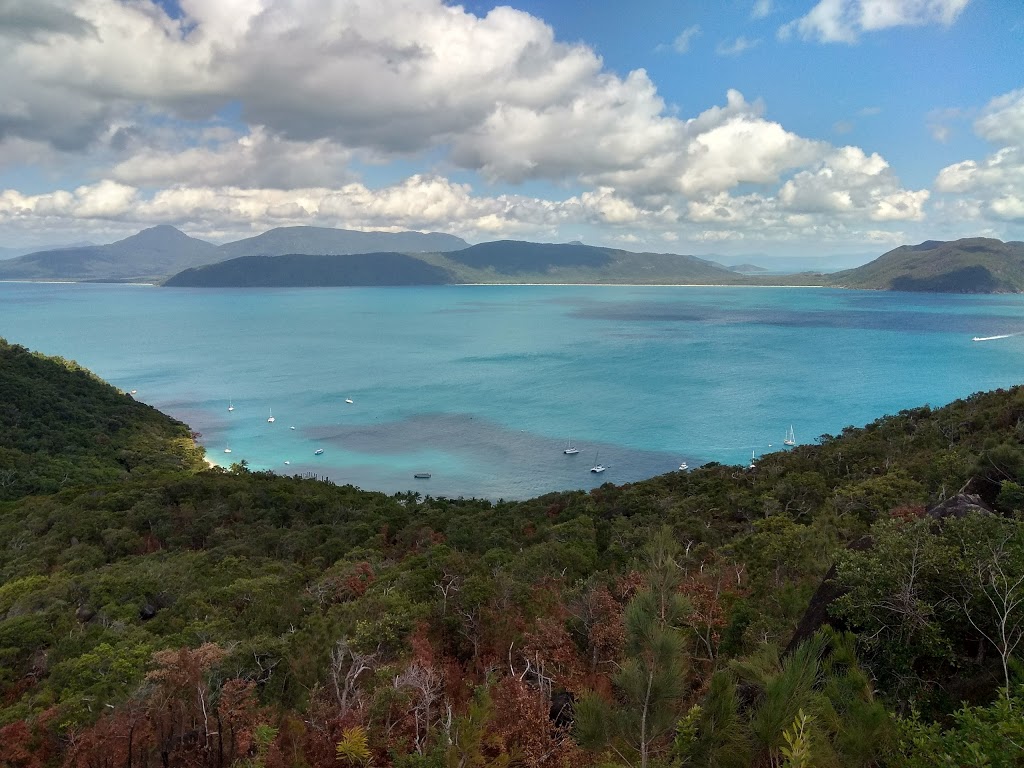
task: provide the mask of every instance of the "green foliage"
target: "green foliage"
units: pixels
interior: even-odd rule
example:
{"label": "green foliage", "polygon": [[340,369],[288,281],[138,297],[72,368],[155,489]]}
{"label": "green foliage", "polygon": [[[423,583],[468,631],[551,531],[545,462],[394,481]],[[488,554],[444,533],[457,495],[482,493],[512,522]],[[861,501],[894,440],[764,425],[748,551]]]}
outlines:
{"label": "green foliage", "polygon": [[810,739],[810,727],[813,722],[813,717],[807,715],[800,709],[792,724],[783,732],[785,746],[780,747],[780,754],[784,759],[783,768],[810,768],[812,757]]}
{"label": "green foliage", "polygon": [[73,485],[120,480],[130,475],[194,469],[202,467],[202,449],[194,447],[188,427],[116,390],[73,362],[57,358],[47,358],[0,339],[0,450],[0,502],[31,494],[52,493]]}
{"label": "green foliage", "polygon": [[[873,766],[885,754],[890,735],[889,718],[882,704],[874,699],[870,681],[856,663],[853,635],[822,631],[784,658],[767,648],[761,654],[733,664],[732,672],[720,672],[712,678],[711,688],[699,710],[691,711],[684,732],[680,730],[672,751],[680,765],[737,766],[756,764],[778,765],[786,759],[814,766]],[[740,682],[753,700],[747,708],[740,707],[735,683]]]}
{"label": "green foliage", "polygon": [[1008,689],[991,704],[984,706],[964,706],[953,714],[953,723],[946,727],[936,722],[926,722],[917,712],[898,721],[898,746],[890,764],[895,768],[1011,768],[1022,765],[1024,756],[1024,687],[1018,686],[1012,694]]}
{"label": "green foliage", "polygon": [[368,765],[372,756],[368,744],[368,737],[365,728],[361,726],[354,726],[345,730],[342,738],[335,746],[337,760],[347,766],[364,766]]}
{"label": "green foliage", "polygon": [[686,657],[683,627],[689,607],[677,590],[679,583],[679,548],[669,529],[662,529],[653,539],[648,549],[647,587],[631,600],[625,611],[626,657],[612,677],[616,694],[614,704],[609,705],[603,698],[593,694],[586,697],[577,705],[577,729],[581,744],[594,748],[608,746],[614,753],[631,758],[634,754],[644,768],[677,722],[685,690]]}
{"label": "green foliage", "polygon": [[[879,521],[872,529],[873,547],[865,552],[847,552],[839,563],[837,580],[850,591],[836,603],[833,612],[858,630],[871,667],[878,677],[900,681],[889,693],[907,702],[916,694],[919,706],[944,707],[941,696],[950,676],[964,683],[991,677],[993,664],[987,660],[995,655],[1003,685],[1009,686],[1011,658],[1024,638],[1024,522],[988,514],[972,513],[960,518]],[[971,692],[965,687],[960,695],[966,697]]]}

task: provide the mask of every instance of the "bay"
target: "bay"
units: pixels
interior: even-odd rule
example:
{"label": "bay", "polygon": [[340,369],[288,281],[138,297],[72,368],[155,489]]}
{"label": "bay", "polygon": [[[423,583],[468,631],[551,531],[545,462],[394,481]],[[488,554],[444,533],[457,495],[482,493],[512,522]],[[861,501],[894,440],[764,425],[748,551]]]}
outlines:
{"label": "bay", "polygon": [[[0,283],[0,336],[35,350],[76,360],[120,388],[193,426],[213,461],[226,465],[244,459],[252,469],[320,476],[378,491],[520,499],[550,491],[628,482],[711,461],[746,465],[754,457],[778,449],[791,423],[799,443],[920,404],[940,405],[973,392],[1018,384],[1024,375],[1024,335],[975,343],[971,338],[1024,333],[1024,297],[917,294],[796,288],[576,286],[458,286],[399,288],[196,290],[129,285]],[[573,457],[561,453],[570,438],[580,452]],[[588,472],[597,460],[609,468],[601,475]],[[431,472],[429,480],[414,479],[415,472]]]}

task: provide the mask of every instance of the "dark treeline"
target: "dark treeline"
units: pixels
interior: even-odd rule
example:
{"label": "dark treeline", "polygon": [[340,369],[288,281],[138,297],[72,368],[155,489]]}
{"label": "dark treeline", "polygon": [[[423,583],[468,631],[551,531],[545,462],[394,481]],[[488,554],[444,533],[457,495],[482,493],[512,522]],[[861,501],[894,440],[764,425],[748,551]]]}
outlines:
{"label": "dark treeline", "polygon": [[1017,658],[1024,644],[1024,389],[981,394],[939,409],[917,408],[761,460],[754,470],[715,465],[628,485],[552,494],[517,503],[384,494],[246,469],[205,470],[185,428],[71,365],[3,343],[0,356],[0,765],[21,768],[49,766],[394,766],[398,768],[636,766],[1021,766],[1024,695]]}

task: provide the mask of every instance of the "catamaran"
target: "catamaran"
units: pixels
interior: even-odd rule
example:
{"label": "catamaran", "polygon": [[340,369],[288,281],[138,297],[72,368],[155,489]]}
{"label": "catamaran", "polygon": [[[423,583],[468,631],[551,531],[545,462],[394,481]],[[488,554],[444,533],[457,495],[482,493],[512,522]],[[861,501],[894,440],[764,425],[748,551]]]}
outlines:
{"label": "catamaran", "polygon": [[270,414],[268,419],[267,420],[268,423],[273,423],[275,422],[275,418],[272,414],[272,409],[270,409]]}
{"label": "catamaran", "polygon": [[605,471],[606,467],[598,462],[599,453],[595,453],[595,464],[590,470],[591,473],[601,473]]}

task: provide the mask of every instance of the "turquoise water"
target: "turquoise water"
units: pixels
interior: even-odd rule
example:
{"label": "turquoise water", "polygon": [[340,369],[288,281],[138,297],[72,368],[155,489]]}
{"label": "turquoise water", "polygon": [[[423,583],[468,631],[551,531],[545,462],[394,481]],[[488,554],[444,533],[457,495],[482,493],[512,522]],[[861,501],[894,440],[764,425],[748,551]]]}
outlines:
{"label": "turquoise water", "polygon": [[[246,459],[254,469],[327,475],[336,481],[389,492],[413,489],[436,495],[523,498],[552,490],[628,482],[704,462],[748,463],[751,456],[778,449],[790,423],[800,443],[925,402],[936,406],[979,390],[1013,385],[1024,379],[1024,335],[975,344],[971,337],[1024,332],[1024,297],[931,295],[786,288],[465,286],[408,288],[196,290],[134,286],[0,283],[0,335],[17,344],[77,360],[120,388],[190,424],[218,464]],[[561,454],[570,437],[580,451],[575,457]],[[610,467],[603,475],[588,472],[595,460]],[[432,472],[430,480],[414,480],[418,471]]]}

